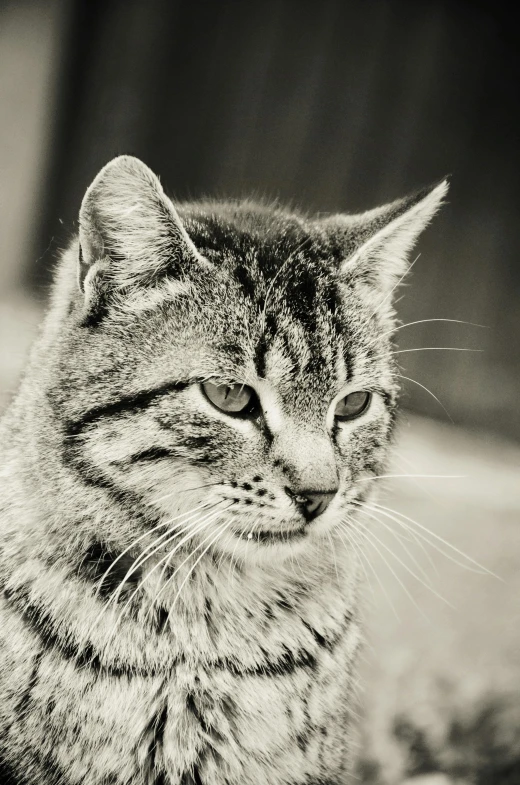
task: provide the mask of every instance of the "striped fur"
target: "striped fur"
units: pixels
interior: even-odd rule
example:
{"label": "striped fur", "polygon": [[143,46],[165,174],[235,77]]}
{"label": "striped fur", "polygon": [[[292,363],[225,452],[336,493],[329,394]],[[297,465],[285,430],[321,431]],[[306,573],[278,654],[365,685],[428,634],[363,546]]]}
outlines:
{"label": "striped fur", "polygon": [[[370,493],[369,479],[384,470],[399,388],[389,332],[394,324],[390,292],[406,268],[406,253],[438,207],[447,184],[358,217],[334,216],[320,220],[248,202],[183,204],[175,210],[156,178],[141,162],[123,156],[104,168],[86,194],[80,216],[80,235],[60,261],[50,310],[18,394],[0,430],[0,779],[20,785],[334,785],[349,782],[356,654],[361,640],[357,610],[358,558],[345,539],[355,522],[353,503]],[[253,418],[234,418],[214,408],[201,392],[200,383],[212,379],[251,386],[258,393],[263,411]],[[327,490],[339,480],[339,490],[326,512],[306,522],[286,488]],[[372,405],[355,421],[340,423],[334,419],[334,404],[356,389],[372,391]]]}

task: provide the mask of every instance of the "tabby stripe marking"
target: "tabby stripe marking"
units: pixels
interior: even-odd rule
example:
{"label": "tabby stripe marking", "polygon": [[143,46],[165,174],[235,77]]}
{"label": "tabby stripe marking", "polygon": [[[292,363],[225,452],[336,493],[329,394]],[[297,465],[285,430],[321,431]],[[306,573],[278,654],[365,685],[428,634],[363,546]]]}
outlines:
{"label": "tabby stripe marking", "polygon": [[62,456],[63,464],[76,474],[85,485],[104,490],[117,505],[128,511],[134,518],[138,518],[144,526],[154,526],[160,523],[160,518],[152,513],[138,494],[127,489],[118,488],[109,478],[105,476],[93,465],[88,462],[83,456],[79,455],[79,443],[72,436],[79,435],[72,432],[62,440]]}
{"label": "tabby stripe marking", "polygon": [[135,566],[136,560],[128,554],[122,554],[117,551],[111,551],[106,543],[95,541],[85,551],[74,571],[79,577],[91,584],[97,585],[97,592],[99,596],[106,600],[113,596],[114,592],[120,590],[119,602],[124,601],[130,589],[136,589],[142,575],[140,568],[135,568],[134,574],[127,578],[128,572]]}
{"label": "tabby stripe marking", "polygon": [[[42,756],[39,751],[34,749],[28,749],[21,760],[24,770],[23,774],[13,768],[4,753],[0,749],[0,781],[1,785],[46,785],[69,785],[70,781],[63,770],[58,765],[49,755]],[[43,780],[40,776],[40,772],[44,775]],[[109,780],[106,785],[111,785]],[[35,768],[40,770],[35,772]]]}
{"label": "tabby stripe marking", "polygon": [[110,417],[127,412],[137,412],[149,406],[152,402],[173,392],[181,390],[188,386],[188,382],[173,382],[163,386],[124,397],[117,401],[95,407],[82,415],[79,419],[65,423],[65,433],[63,441],[63,451],[62,455],[64,464],[76,472],[85,484],[106,490],[116,503],[131,512],[133,516],[138,516],[145,525],[154,525],[159,522],[159,518],[154,518],[138,494],[117,487],[95,467],[78,454],[79,445],[75,437],[79,436],[85,429],[101,418]]}
{"label": "tabby stripe marking", "polygon": [[241,669],[232,661],[228,659],[224,660],[219,660],[213,665],[219,668],[227,670],[233,675],[238,676],[247,676],[251,675],[271,677],[285,676],[294,673],[296,669],[303,668],[309,668],[314,671],[317,666],[317,661],[315,657],[304,649],[300,649],[294,654],[284,645],[284,652],[282,656],[273,662],[268,657],[266,652],[262,651],[266,658],[264,662],[252,668]]}
{"label": "tabby stripe marking", "polygon": [[[206,743],[203,747],[197,751],[197,760],[193,763],[191,768],[183,773],[180,781],[180,785],[203,785],[199,769],[205,757],[208,753],[208,744]],[[215,740],[222,740],[222,738],[214,728],[207,723],[198,708],[195,701],[195,697],[193,693],[188,693],[186,697],[186,708],[194,717],[206,735],[212,735]]]}
{"label": "tabby stripe marking", "polygon": [[157,399],[179,391],[184,389],[188,386],[188,382],[171,382],[162,386],[126,396],[115,401],[92,408],[83,414],[78,420],[70,421],[66,424],[66,432],[67,436],[77,436],[87,427],[104,417],[112,417],[116,415],[129,412],[134,413],[146,408]]}
{"label": "tabby stripe marking", "polygon": [[140,495],[127,489],[118,488],[109,478],[105,476],[84,458],[77,455],[78,447],[69,440],[64,440],[62,457],[64,465],[70,467],[85,485],[104,490],[111,499],[118,505],[129,512],[134,518],[138,518],[144,526],[155,526],[160,523],[160,516],[154,515],[144,502]]}
{"label": "tabby stripe marking", "polygon": [[218,730],[216,727],[208,722],[196,704],[195,695],[191,692],[186,695],[186,706],[189,712],[193,715],[197,722],[201,727],[205,735],[211,737],[214,742],[224,742],[225,738]]}
{"label": "tabby stripe marking", "polygon": [[183,773],[179,785],[203,785],[203,784],[197,763],[192,770]]}
{"label": "tabby stripe marking", "polygon": [[22,694],[20,699],[15,708],[15,713],[20,717],[27,713],[27,711],[32,699],[32,692],[38,683],[39,669],[43,656],[43,650],[39,649],[34,657],[30,676],[27,685]]}
{"label": "tabby stripe marking", "polygon": [[[89,667],[101,674],[117,678],[135,675],[154,676],[165,672],[154,668],[146,669],[130,664],[126,667],[122,665],[111,665],[103,663],[91,644],[87,644],[81,648],[70,642],[65,643],[56,632],[54,622],[49,614],[29,601],[27,592],[4,590],[4,596],[8,604],[17,611],[30,631],[39,638],[45,649],[57,651],[65,660],[72,662],[78,668]],[[229,671],[234,677],[241,678],[252,676],[261,677],[280,677],[289,675],[302,668],[317,669],[317,658],[305,649],[299,649],[295,654],[285,647],[283,655],[275,660],[270,660],[266,652],[262,652],[265,657],[264,662],[252,667],[241,668],[237,663],[229,659],[219,659],[205,666],[208,671],[216,669]],[[172,667],[185,662],[184,657],[178,656]]]}
{"label": "tabby stripe marking", "polygon": [[121,461],[120,464],[133,464],[141,462],[153,462],[167,458],[176,457],[175,453],[173,450],[166,448],[154,446],[133,454],[129,458],[127,461]]}
{"label": "tabby stripe marking", "polygon": [[316,778],[312,776],[312,779],[306,779],[303,781],[301,781],[290,783],[290,785],[344,785],[344,781],[342,778],[341,783],[337,780],[325,779],[321,777]]}
{"label": "tabby stripe marking", "polygon": [[[150,745],[148,753],[150,762],[150,767],[153,773],[156,769],[157,750],[163,747],[164,739],[164,733],[167,721],[168,713],[168,708],[166,702],[153,721],[154,732],[152,741]],[[154,779],[154,785],[166,785],[166,778],[164,772],[160,772]]]}
{"label": "tabby stripe marking", "polygon": [[0,782],[4,785],[27,785],[27,781],[18,776],[14,771],[3,758],[1,751],[0,752]]}
{"label": "tabby stripe marking", "polygon": [[306,628],[313,636],[318,645],[332,653],[334,649],[350,626],[353,620],[353,615],[349,612],[347,612],[344,617],[342,626],[335,636],[329,639],[326,638],[322,635],[313,627],[302,619],[301,620],[303,624]]}
{"label": "tabby stripe marking", "polygon": [[156,670],[142,670],[130,664],[126,668],[122,665],[110,665],[103,663],[91,644],[87,644],[80,649],[76,644],[69,642],[65,643],[59,636],[54,628],[54,623],[49,614],[28,601],[28,595],[19,591],[19,596],[15,596],[13,591],[5,590],[4,595],[9,606],[15,609],[31,633],[36,636],[47,651],[54,651],[60,654],[64,660],[71,662],[79,669],[89,667],[95,672],[117,678],[124,676],[129,677],[135,674],[144,675],[156,675]]}

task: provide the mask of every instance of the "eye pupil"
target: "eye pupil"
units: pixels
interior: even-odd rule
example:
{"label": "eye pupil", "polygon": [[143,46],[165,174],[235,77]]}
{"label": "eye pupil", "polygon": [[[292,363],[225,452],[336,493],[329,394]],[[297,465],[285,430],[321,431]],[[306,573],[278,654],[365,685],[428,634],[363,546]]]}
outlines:
{"label": "eye pupil", "polygon": [[256,408],[257,400],[256,396],[252,388],[241,384],[221,385],[211,382],[204,382],[201,386],[205,395],[210,402],[216,408],[232,415],[240,415],[244,416],[251,413]]}
{"label": "eye pupil", "polygon": [[371,394],[366,391],[357,391],[347,395],[339,401],[336,406],[335,415],[336,419],[344,421],[353,419],[361,415],[368,408],[371,398]]}

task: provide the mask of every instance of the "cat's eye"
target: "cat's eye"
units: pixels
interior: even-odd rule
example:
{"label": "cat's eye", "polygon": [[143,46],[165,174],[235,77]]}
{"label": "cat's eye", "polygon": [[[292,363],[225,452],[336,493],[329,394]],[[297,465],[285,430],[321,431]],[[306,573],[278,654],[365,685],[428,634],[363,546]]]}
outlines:
{"label": "cat's eye", "polygon": [[239,383],[230,385],[222,384],[218,384],[208,381],[201,384],[203,392],[208,399],[217,409],[234,416],[248,416],[253,415],[259,406],[259,402],[255,392],[252,388]]}
{"label": "cat's eye", "polygon": [[356,391],[344,396],[337,404],[335,410],[335,418],[341,421],[351,420],[363,414],[369,407],[371,399],[371,394],[366,391]]}

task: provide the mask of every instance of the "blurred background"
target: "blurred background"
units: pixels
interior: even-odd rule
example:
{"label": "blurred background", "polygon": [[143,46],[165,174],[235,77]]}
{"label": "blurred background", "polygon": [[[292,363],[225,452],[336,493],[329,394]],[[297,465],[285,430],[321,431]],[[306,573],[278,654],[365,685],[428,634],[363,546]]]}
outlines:
{"label": "blurred background", "polygon": [[[54,262],[74,231],[82,194],[101,166],[120,152],[137,155],[159,174],[167,192],[177,200],[205,195],[274,197],[313,212],[362,211],[451,175],[450,201],[419,242],[420,255],[397,306],[403,323],[442,318],[478,323],[481,327],[438,321],[409,326],[398,333],[400,348],[457,347],[479,351],[412,351],[400,355],[406,382],[403,401],[407,411],[397,452],[395,473],[466,475],[457,481],[398,479],[387,491],[394,507],[415,517],[505,579],[504,583],[441,558],[434,589],[447,594],[459,610],[448,612],[394,560],[393,567],[408,593],[389,575],[384,587],[404,624],[398,623],[374,580],[373,657],[367,656],[372,692],[367,699],[366,764],[360,776],[372,783],[400,782],[403,776],[442,771],[467,783],[513,785],[520,783],[520,720],[511,720],[511,680],[520,685],[520,538],[518,381],[520,377],[518,299],[520,292],[518,178],[520,160],[519,51],[514,18],[506,3],[453,0],[123,0],[0,0],[0,388],[4,405],[12,393],[46,301]],[[457,720],[432,719],[435,701],[445,715],[448,703],[462,705]],[[415,718],[399,721],[401,711]],[[393,532],[393,548],[402,544]]]}
{"label": "blurred background", "polygon": [[[55,257],[74,231],[82,194],[101,166],[120,152],[139,156],[160,175],[169,194],[179,199],[205,194],[235,196],[252,193],[276,198],[313,211],[363,211],[451,174],[450,202],[421,241],[420,256],[398,308],[403,321],[448,317],[486,325],[486,329],[439,322],[416,325],[399,332],[401,348],[439,346],[481,349],[482,353],[435,351],[402,354],[403,373],[431,388],[457,423],[520,438],[520,418],[517,414],[517,383],[520,376],[520,345],[516,302],[520,289],[520,222],[517,216],[520,161],[519,60],[514,21],[504,3],[445,0],[258,0],[252,3],[235,0],[1,0],[0,9],[0,288],[9,303],[21,289],[44,302]],[[408,408],[438,418],[447,417],[441,406],[419,385],[408,383],[405,401]]]}

